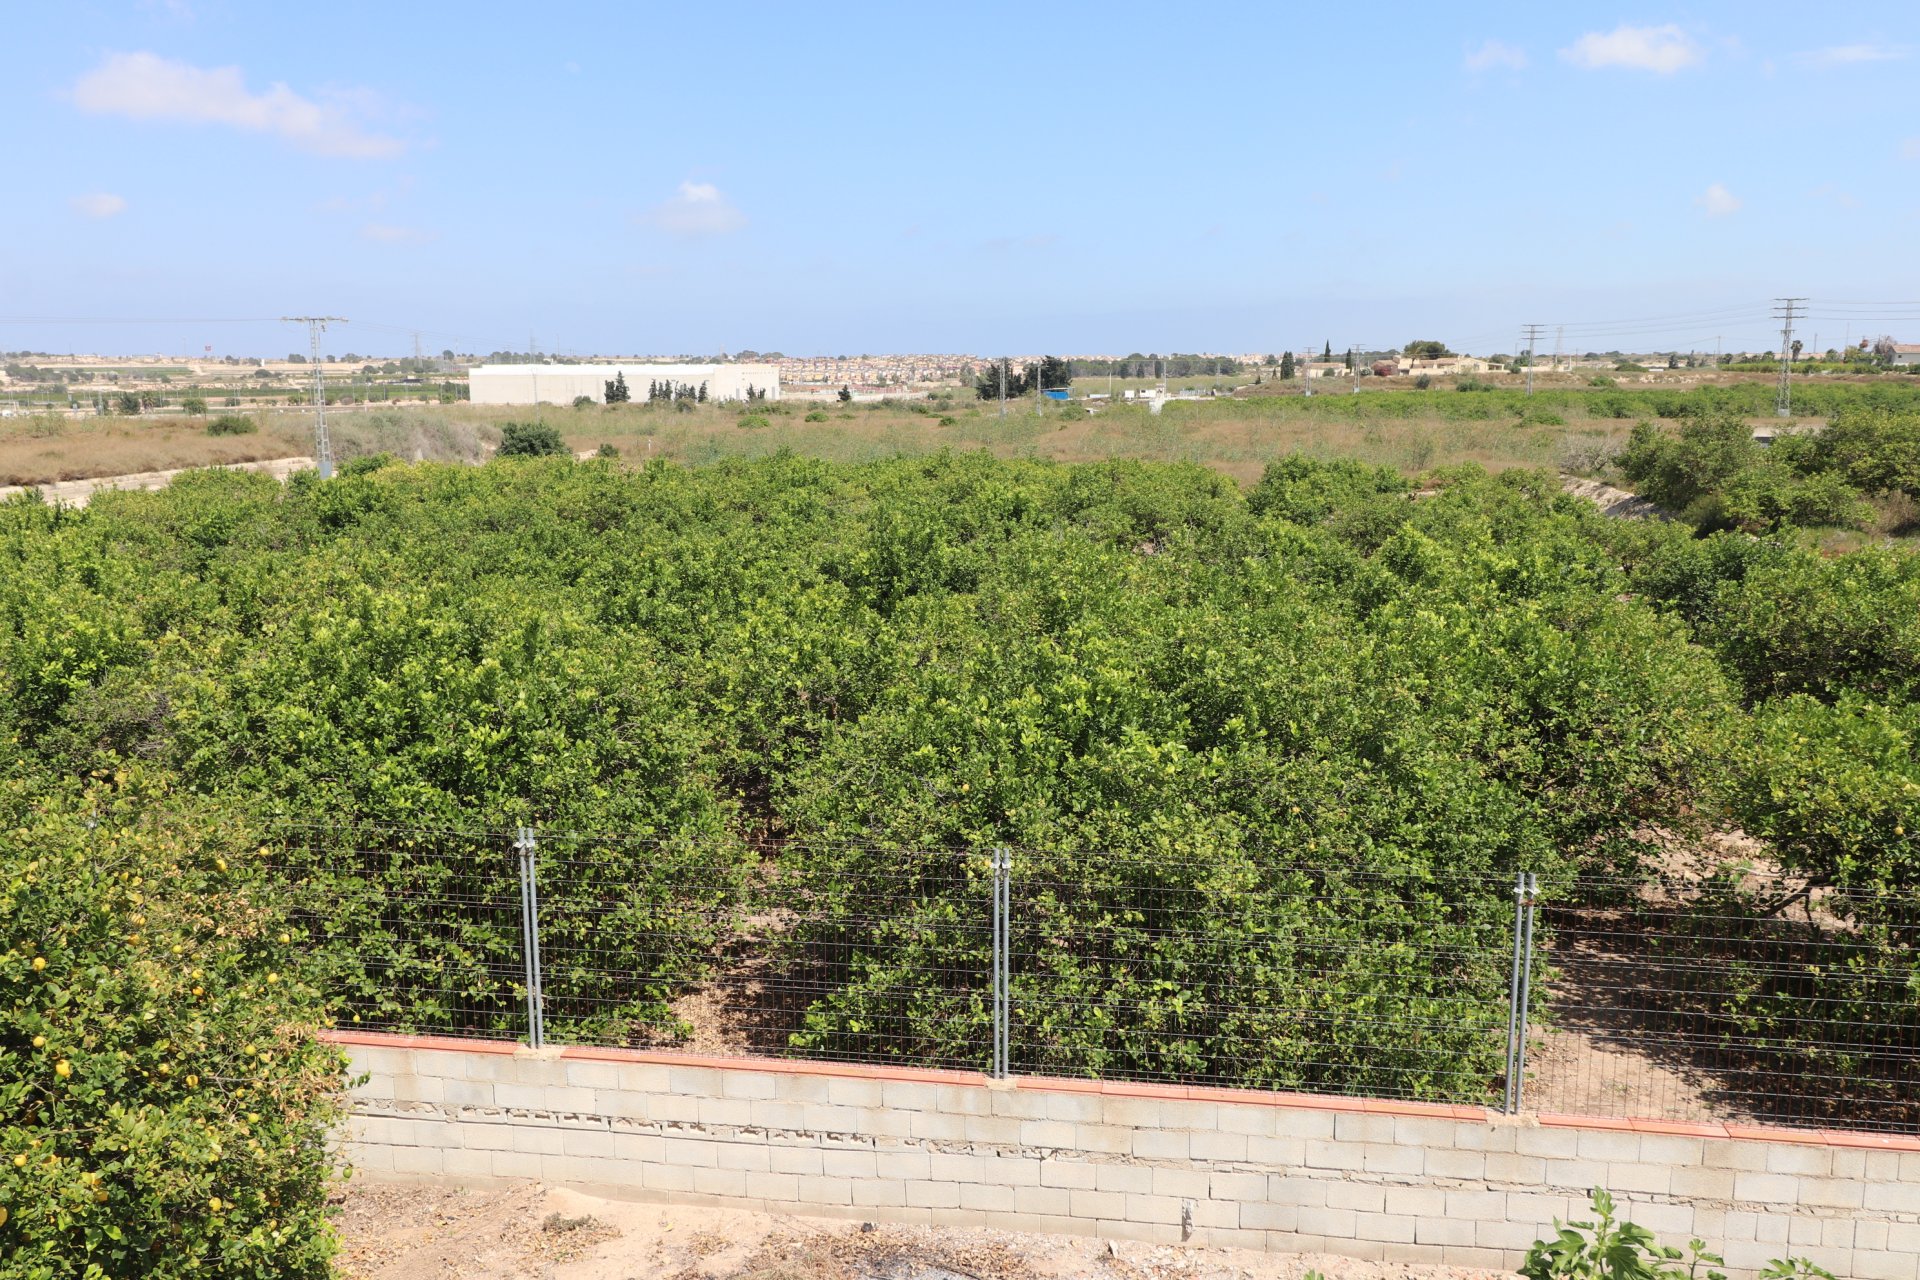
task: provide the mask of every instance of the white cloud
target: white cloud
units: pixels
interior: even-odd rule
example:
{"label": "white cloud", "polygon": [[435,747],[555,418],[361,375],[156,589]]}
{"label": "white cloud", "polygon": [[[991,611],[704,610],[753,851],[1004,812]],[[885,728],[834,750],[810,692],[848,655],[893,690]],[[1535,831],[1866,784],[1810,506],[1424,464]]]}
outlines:
{"label": "white cloud", "polygon": [[369,223],[360,227],[360,235],[365,239],[379,243],[392,244],[423,244],[438,238],[438,233],[424,229],[393,224]]}
{"label": "white cloud", "polygon": [[1708,217],[1720,217],[1730,215],[1741,208],[1743,202],[1722,184],[1717,182],[1710,185],[1703,194],[1695,199],[1695,205],[1702,208]]}
{"label": "white cloud", "polygon": [[1669,74],[1702,61],[1701,51],[1677,24],[1637,27],[1624,24],[1607,33],[1589,32],[1561,52],[1561,56],[1574,64],[1589,68],[1622,67]]}
{"label": "white cloud", "polygon": [[100,219],[111,218],[125,211],[128,202],[120,195],[102,192],[97,192],[76,196],[70,199],[69,204],[74,212],[87,218]]}
{"label": "white cloud", "polygon": [[695,238],[729,233],[742,229],[747,223],[747,217],[712,184],[683,181],[673,197],[654,206],[640,215],[639,221],[668,234],[685,238]]}
{"label": "white cloud", "polygon": [[1469,52],[1465,59],[1466,69],[1473,72],[1482,72],[1502,68],[1516,71],[1526,69],[1529,61],[1524,50],[1495,39],[1488,39],[1477,49]]}
{"label": "white cloud", "polygon": [[1908,47],[1866,43],[1848,44],[1795,54],[1797,61],[1823,69],[1869,63],[1904,60],[1909,54]]}
{"label": "white cloud", "polygon": [[401,140],[365,130],[356,119],[369,104],[365,91],[349,91],[322,102],[305,98],[280,82],[259,93],[248,90],[240,67],[201,68],[142,52],[109,55],[100,65],[82,76],[71,91],[72,102],[82,111],[137,120],[159,120],[224,125],[247,132],[273,135],[314,154],[358,158],[395,156],[405,148]]}

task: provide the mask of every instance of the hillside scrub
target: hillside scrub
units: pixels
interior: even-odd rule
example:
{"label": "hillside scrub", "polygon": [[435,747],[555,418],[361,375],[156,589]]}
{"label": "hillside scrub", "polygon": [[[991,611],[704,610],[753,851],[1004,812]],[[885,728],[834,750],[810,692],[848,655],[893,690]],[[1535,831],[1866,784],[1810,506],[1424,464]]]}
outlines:
{"label": "hillside scrub", "polygon": [[[323,482],[203,472],[155,494],[104,494],[80,514],[19,499],[0,515],[0,766],[49,783],[139,763],[186,794],[231,807],[267,832],[271,865],[331,941],[314,958],[336,1010],[390,1025],[500,1033],[513,1016],[514,916],[464,921],[456,946],[409,912],[421,897],[512,902],[504,838],[440,845],[420,832],[499,831],[519,823],[621,839],[558,841],[568,878],[549,882],[561,944],[627,959],[617,988],[587,970],[547,975],[553,1037],[671,1038],[684,1032],[672,1005],[754,913],[792,913],[783,946],[815,995],[790,1047],[920,1061],[966,1059],[985,1038],[982,848],[1022,850],[1016,1042],[1038,1068],[1481,1098],[1497,1093],[1512,872],[1636,874],[1685,833],[1738,817],[1810,879],[1913,894],[1913,857],[1879,819],[1901,809],[1911,737],[1837,733],[1831,747],[1883,782],[1857,812],[1845,793],[1798,819],[1800,776],[1725,784],[1794,694],[1862,718],[1912,702],[1914,559],[1890,550],[1826,561],[1794,543],[1607,520],[1544,473],[1443,470],[1420,497],[1392,470],[1282,458],[1250,492],[1193,464],[1001,462],[979,453],[839,466],[780,455],[701,468],[509,457],[483,468],[392,465]],[[293,826],[310,813],[333,814],[333,832]]]}
{"label": "hillside scrub", "polygon": [[1870,500],[1920,496],[1920,411],[1898,414],[1858,405],[1842,410],[1819,435],[1780,435],[1769,448],[1757,443],[1744,419],[1724,411],[1692,417],[1671,431],[1645,421],[1635,427],[1617,465],[1638,494],[1703,530],[1729,528],[1757,534],[1787,528],[1866,528],[1877,514]]}

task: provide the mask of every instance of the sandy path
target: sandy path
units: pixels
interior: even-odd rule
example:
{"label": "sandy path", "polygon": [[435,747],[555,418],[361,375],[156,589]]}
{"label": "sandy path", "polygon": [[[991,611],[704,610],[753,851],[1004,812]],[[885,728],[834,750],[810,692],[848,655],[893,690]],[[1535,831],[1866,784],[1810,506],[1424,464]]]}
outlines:
{"label": "sandy path", "polygon": [[[74,507],[85,507],[95,493],[110,490],[157,490],[165,487],[176,477],[193,467],[55,482],[33,486],[0,486],[0,500],[31,490],[37,490],[48,503]],[[225,464],[224,469],[261,472],[283,481],[294,472],[312,469],[316,463],[312,457],[290,457],[251,462]]]}
{"label": "sandy path", "polygon": [[1328,1255],[1271,1254],[1225,1249],[1165,1246],[986,1230],[892,1226],[716,1209],[612,1201],[531,1184],[508,1190],[462,1190],[433,1185],[354,1184],[339,1206],[343,1274],[350,1280],[627,1280],[639,1276],[683,1280],[1185,1280],[1299,1280],[1314,1269],[1330,1280],[1487,1280],[1505,1273],[1450,1267],[1368,1263]]}

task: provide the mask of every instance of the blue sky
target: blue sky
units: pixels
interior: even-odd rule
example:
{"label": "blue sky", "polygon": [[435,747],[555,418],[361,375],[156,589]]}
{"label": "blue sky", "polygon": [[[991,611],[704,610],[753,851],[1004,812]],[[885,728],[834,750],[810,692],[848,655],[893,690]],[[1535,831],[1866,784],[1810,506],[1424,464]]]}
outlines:
{"label": "blue sky", "polygon": [[[1809,295],[1822,347],[1866,328],[1920,341],[1920,294],[1920,30],[1883,5],[1833,30],[1807,5],[1318,7],[1113,5],[254,5],[222,0],[4,4],[9,70],[0,80],[10,192],[0,204],[0,348],[276,352],[300,346],[292,327],[210,322],[325,311],[354,321],[328,336],[331,349],[404,353],[416,328],[429,350],[525,347],[582,352],[1271,350],[1325,341],[1385,346],[1432,335],[1476,351],[1510,350],[1521,322],[1566,323],[1568,347],[1768,346],[1767,298]],[[165,324],[52,323],[42,318],[192,320]]]}

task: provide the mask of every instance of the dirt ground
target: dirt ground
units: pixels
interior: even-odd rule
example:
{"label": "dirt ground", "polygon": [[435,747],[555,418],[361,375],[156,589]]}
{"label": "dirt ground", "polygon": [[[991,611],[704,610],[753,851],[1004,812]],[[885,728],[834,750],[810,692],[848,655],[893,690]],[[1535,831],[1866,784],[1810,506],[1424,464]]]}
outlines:
{"label": "dirt ground", "polygon": [[1313,1270],[1330,1280],[1479,1280],[1505,1274],[1450,1267],[1366,1263],[1327,1255],[1279,1254],[978,1230],[896,1226],[607,1200],[533,1185],[507,1190],[474,1191],[419,1185],[358,1184],[341,1194],[338,1221],[342,1240],[341,1271],[352,1280],[841,1280],[1299,1280]]}

